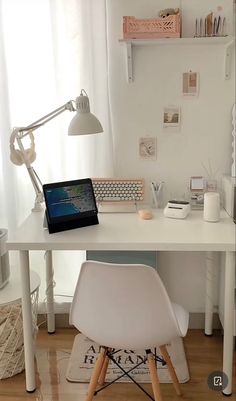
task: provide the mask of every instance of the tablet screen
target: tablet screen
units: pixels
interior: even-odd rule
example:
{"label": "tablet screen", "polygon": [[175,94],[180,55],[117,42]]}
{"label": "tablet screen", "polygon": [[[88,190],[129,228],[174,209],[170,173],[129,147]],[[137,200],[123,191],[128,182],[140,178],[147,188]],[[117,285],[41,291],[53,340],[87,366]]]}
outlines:
{"label": "tablet screen", "polygon": [[47,210],[48,218],[53,221],[62,221],[86,217],[91,216],[97,214],[97,208],[93,188],[91,179],[87,178],[89,179],[84,179],[57,183],[47,184],[43,185],[44,196]]}

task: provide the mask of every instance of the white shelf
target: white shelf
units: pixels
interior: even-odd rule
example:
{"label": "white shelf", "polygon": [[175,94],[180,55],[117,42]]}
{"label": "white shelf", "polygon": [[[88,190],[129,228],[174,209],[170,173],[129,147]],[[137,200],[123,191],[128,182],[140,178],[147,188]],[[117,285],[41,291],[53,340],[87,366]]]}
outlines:
{"label": "white shelf", "polygon": [[177,46],[181,45],[182,46],[209,45],[213,45],[224,46],[225,53],[224,62],[224,75],[225,79],[230,79],[230,72],[232,53],[234,45],[235,39],[233,36],[227,36],[225,37],[217,37],[183,38],[175,38],[153,39],[121,39],[118,41],[122,44],[125,44],[126,48],[127,70],[127,78],[129,83],[133,82],[133,46],[159,46],[168,45]]}
{"label": "white shelf", "polygon": [[205,44],[209,45],[215,44],[219,45],[221,44],[226,45],[234,41],[234,37],[232,36],[227,36],[223,37],[211,37],[181,38],[163,38],[157,39],[159,38],[151,39],[120,39],[119,42],[122,43],[130,43],[133,45],[193,45],[198,44],[202,45]]}

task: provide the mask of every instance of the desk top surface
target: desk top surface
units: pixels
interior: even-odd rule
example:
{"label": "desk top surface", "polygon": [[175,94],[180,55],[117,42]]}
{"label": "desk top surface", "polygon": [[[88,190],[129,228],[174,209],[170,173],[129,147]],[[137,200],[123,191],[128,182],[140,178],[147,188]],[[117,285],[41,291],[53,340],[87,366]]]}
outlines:
{"label": "desk top surface", "polygon": [[221,210],[221,218],[219,222],[215,223],[210,223],[203,220],[203,211],[192,211],[185,220],[167,218],[163,216],[163,211],[159,209],[154,211],[154,217],[150,220],[143,220],[135,213],[109,213],[99,214],[99,224],[97,225],[70,230],[52,234],[49,234],[47,229],[43,229],[43,212],[37,212],[31,213],[21,225],[8,235],[8,240],[6,245],[8,250],[138,250],[142,251],[147,250],[206,251],[235,251],[236,226],[224,210]]}

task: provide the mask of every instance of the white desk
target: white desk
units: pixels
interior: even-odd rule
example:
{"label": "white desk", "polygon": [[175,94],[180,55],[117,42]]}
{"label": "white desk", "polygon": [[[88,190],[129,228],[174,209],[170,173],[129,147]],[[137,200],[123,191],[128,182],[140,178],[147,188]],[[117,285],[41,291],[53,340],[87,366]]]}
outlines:
{"label": "white desk", "polygon": [[42,228],[43,220],[43,213],[32,213],[19,228],[10,233],[7,245],[7,250],[18,250],[20,254],[20,264],[22,283],[22,307],[25,350],[26,390],[30,392],[35,390],[34,352],[32,336],[32,324],[30,296],[30,286],[29,251],[38,250],[101,250],[180,251],[204,251],[208,252],[221,251],[226,252],[225,303],[224,326],[224,342],[223,371],[227,374],[229,381],[224,393],[226,396],[232,393],[233,335],[234,284],[235,280],[235,225],[225,212],[221,210],[221,219],[219,223],[207,223],[202,220],[202,211],[193,211],[186,220],[177,220],[164,218],[162,210],[156,210],[153,220],[141,220],[136,213],[126,214],[99,214],[100,225],[91,226],[54,234],[49,234],[47,230]]}

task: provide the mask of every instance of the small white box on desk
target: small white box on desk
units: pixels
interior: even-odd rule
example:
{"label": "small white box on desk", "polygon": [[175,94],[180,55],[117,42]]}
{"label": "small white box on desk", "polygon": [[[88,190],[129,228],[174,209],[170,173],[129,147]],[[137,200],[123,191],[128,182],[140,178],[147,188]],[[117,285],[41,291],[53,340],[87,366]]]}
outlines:
{"label": "small white box on desk", "polygon": [[171,200],[169,201],[168,201],[167,205],[164,209],[164,216],[166,217],[178,219],[182,219],[186,218],[190,211],[190,206],[189,202],[185,201]]}

